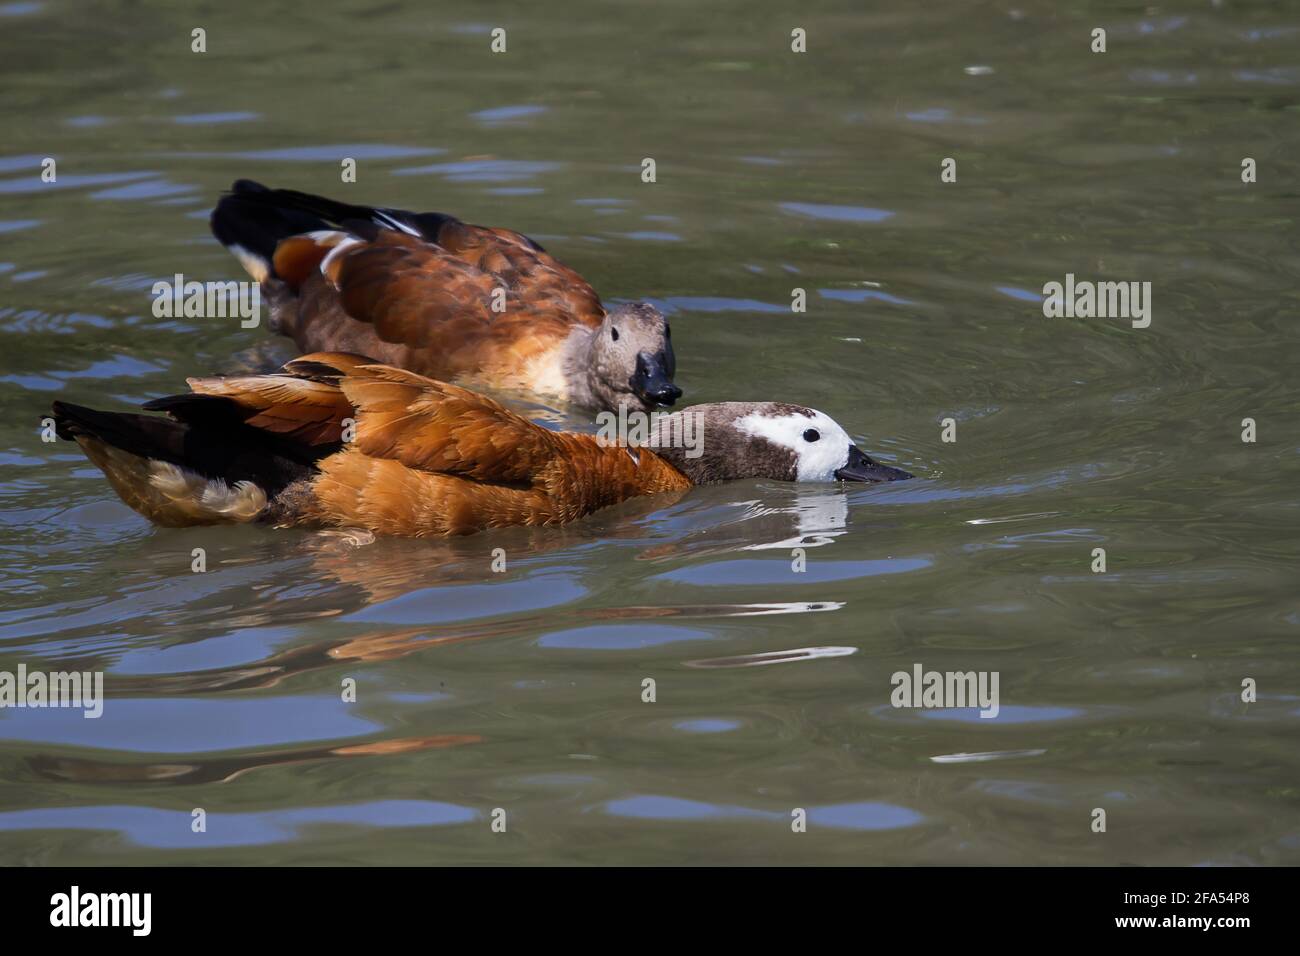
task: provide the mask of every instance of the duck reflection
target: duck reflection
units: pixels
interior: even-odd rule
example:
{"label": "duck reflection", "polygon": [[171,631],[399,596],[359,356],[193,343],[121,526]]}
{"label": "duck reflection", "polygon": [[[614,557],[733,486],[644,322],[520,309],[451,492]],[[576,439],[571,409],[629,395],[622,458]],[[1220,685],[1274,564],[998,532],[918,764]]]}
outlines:
{"label": "duck reflection", "polygon": [[435,735],[429,736],[391,739],[331,748],[304,748],[247,754],[234,757],[158,763],[130,763],[40,754],[28,758],[26,764],[32,772],[43,778],[66,782],[105,784],[167,784],[186,785],[229,782],[252,770],[325,759],[398,754],[454,747],[483,742],[479,735]]}
{"label": "duck reflection", "polygon": [[711,494],[722,505],[715,520],[673,542],[655,546],[644,551],[641,558],[651,560],[718,555],[741,551],[804,549],[828,546],[849,529],[849,494],[838,486],[762,485],[762,499],[732,499],[725,496],[728,489],[714,489],[697,495]]}
{"label": "duck reflection", "polygon": [[[628,502],[577,524],[555,529],[514,528],[476,538],[428,540],[376,539],[368,533],[343,530],[297,536],[291,547],[275,546],[275,564],[291,564],[294,578],[314,582],[311,587],[278,588],[273,594],[254,586],[252,599],[240,607],[237,628],[283,627],[310,621],[315,632],[327,621],[336,635],[275,651],[254,662],[174,673],[113,674],[109,696],[169,697],[267,690],[296,677],[357,662],[387,662],[445,645],[524,636],[548,629],[607,621],[738,617],[835,611],[840,602],[823,601],[574,607],[571,602],[502,618],[413,624],[363,624],[358,613],[433,586],[493,584],[537,563],[537,558],[598,546],[628,549],[639,561],[720,551],[826,546],[846,529],[848,509],[846,495],[836,490],[801,490],[762,501],[706,495],[702,502],[682,504],[687,492]],[[219,757],[143,762],[38,754],[25,761],[34,774],[48,779],[112,785],[150,784],[179,785],[228,782],[253,769],[320,760],[400,754],[481,743],[484,738],[473,733],[371,740],[337,747],[309,746]],[[651,522],[685,523],[696,529],[679,535],[680,543],[664,549],[651,544],[661,532]],[[187,634],[188,642],[229,635],[229,618],[224,631],[216,620]],[[497,548],[509,557],[505,575],[493,569]],[[223,600],[248,586],[238,580],[220,589]],[[250,560],[247,554],[230,565],[235,570]],[[735,662],[705,662],[694,666],[724,666]]]}

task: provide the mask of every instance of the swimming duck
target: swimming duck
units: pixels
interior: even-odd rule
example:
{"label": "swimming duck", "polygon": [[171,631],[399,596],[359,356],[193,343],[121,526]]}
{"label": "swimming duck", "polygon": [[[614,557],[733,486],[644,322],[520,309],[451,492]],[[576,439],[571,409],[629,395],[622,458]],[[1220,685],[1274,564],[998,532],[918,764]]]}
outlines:
{"label": "swimming duck", "polygon": [[[352,354],[319,352],[296,359],[270,375],[188,379],[191,393],[149,401],[142,407],[168,416],[112,413],[55,401],[53,415],[59,437],[77,441],[129,507],[163,526],[258,522],[282,526],[365,529],[373,533],[422,537],[467,534],[498,526],[557,526],[629,498],[733,479],[760,478],[788,481],[893,481],[913,476],[869,459],[830,416],[801,406],[774,402],[706,404],[655,416],[645,446],[622,446],[589,434],[551,431],[522,418],[484,395]],[[683,416],[691,416],[699,440],[684,448],[673,440],[683,432]]]}
{"label": "swimming duck", "polygon": [[471,225],[449,215],[347,204],[305,193],[238,180],[211,213],[211,230],[259,283],[270,308],[271,327],[292,338],[304,352],[349,351],[432,377],[497,388],[519,389],[597,409],[617,410],[621,403],[638,412],[672,405],[683,392],[673,382],[675,363],[668,322],[656,307],[640,301],[606,311],[594,289],[576,272],[551,257],[538,243],[514,231]]}

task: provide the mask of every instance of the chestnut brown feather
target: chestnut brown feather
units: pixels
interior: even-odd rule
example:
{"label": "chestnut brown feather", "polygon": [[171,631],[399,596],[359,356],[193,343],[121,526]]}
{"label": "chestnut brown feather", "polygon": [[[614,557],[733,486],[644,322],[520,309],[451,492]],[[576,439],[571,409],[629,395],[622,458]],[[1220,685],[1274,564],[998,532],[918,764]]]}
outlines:
{"label": "chestnut brown feather", "polygon": [[[549,257],[483,229],[447,250],[394,231],[383,231],[372,241],[343,251],[338,272],[338,297],[347,316],[372,326],[379,340],[413,349],[404,366],[426,374],[451,377],[476,373],[495,382],[509,377],[541,351],[558,347],[577,325],[598,326],[604,313],[593,290],[570,270],[562,269]],[[494,293],[501,298],[501,308],[494,312]],[[304,323],[303,335],[312,337]]]}
{"label": "chestnut brown feather", "polygon": [[448,215],[355,205],[241,180],[219,203],[211,218],[214,233],[261,282],[271,309],[271,325],[307,351],[350,351],[441,379],[454,379],[499,388],[522,389],[582,405],[616,411],[623,405],[643,412],[674,403],[681,392],[672,383],[675,362],[666,319],[649,303],[621,306],[608,313],[591,285],[520,232],[468,224]]}
{"label": "chestnut brown feather", "polygon": [[[692,484],[680,471],[647,450],[633,456],[624,448],[601,445],[592,435],[550,432],[477,393],[349,354],[315,353],[303,357],[268,375],[190,379],[193,394],[156,400],[147,407],[167,412],[177,423],[164,430],[165,419],[55,407],[60,421],[89,423],[80,430],[65,424],[60,436],[81,439],[89,428],[96,444],[83,443],[93,461],[105,469],[123,501],[160,523],[181,524],[260,519],[278,524],[362,528],[385,534],[417,536],[465,534],[493,527],[561,524],[631,497],[687,488]],[[275,483],[260,486],[242,460],[266,436],[268,453],[290,457],[273,472]],[[224,461],[232,462],[249,491],[232,506],[228,499]],[[160,505],[150,485],[158,482],[158,461],[175,470],[164,474],[179,490]],[[177,437],[163,449],[153,433]],[[217,515],[208,502],[219,502],[225,510]],[[285,468],[300,470],[284,479]],[[355,437],[346,427],[354,419]]]}

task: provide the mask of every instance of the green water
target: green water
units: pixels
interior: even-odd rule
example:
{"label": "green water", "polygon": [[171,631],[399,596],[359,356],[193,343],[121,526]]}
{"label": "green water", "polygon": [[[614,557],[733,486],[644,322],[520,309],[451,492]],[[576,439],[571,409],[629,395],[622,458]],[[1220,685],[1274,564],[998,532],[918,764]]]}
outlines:
{"label": "green water", "polygon": [[[0,159],[0,670],[103,670],[109,699],[98,721],[71,710],[0,710],[0,863],[471,863],[1276,864],[1300,862],[1300,611],[1297,607],[1297,176],[1300,172],[1300,12],[1293,4],[975,3],[785,5],[773,3],[333,4],[33,3],[0,3],[4,137]],[[206,210],[235,177],[521,229],[585,275],[608,301],[649,298],[669,309],[687,401],[776,399],[816,406],[842,421],[863,448],[920,476],[885,488],[741,483],[615,508],[559,531],[510,530],[446,543],[384,540],[357,547],[338,537],[258,528],[156,530],[125,507],[73,445],[42,443],[37,425],[53,398],[120,410],[182,388],[184,379],[292,354],[263,328],[153,316],[149,289],[158,278],[241,278],[237,263],[207,234]],[[1151,282],[1152,321],[1044,317],[1040,290],[1070,273],[1081,279]],[[998,672],[1001,713],[891,707],[892,673],[925,670]],[[358,159],[357,183],[340,183],[340,158]],[[507,29],[507,52],[489,51],[494,26]],[[1107,29],[1107,52],[1090,52],[1092,28]],[[790,52],[793,28],[807,30],[807,53]],[[42,158],[57,160],[56,182],[39,181]],[[792,289],[807,291],[807,313],[790,312]],[[190,52],[193,28],[206,29],[207,53]],[[957,160],[957,182],[940,181],[943,158]],[[640,181],[645,157],[656,159],[657,183]]]}

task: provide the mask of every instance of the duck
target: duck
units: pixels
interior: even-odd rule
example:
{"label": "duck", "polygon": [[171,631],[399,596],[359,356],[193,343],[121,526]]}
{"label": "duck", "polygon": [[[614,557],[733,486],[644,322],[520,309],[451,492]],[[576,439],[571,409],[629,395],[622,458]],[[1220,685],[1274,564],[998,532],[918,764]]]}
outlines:
{"label": "duck", "polygon": [[[350,353],[312,353],[267,374],[188,379],[189,393],[145,401],[142,414],[101,411],[57,400],[51,408],[56,435],[76,442],[127,505],[159,526],[259,523],[282,527],[365,530],[377,535],[443,538],[510,526],[560,526],[629,499],[733,480],[892,482],[914,476],[868,457],[833,418],[811,408],[779,402],[723,402],[648,416],[647,440],[638,446],[588,433],[553,431],[514,413],[487,395]],[[681,443],[687,415],[697,442]]]}
{"label": "duck", "polygon": [[259,285],[272,329],[293,339],[302,352],[351,352],[437,379],[478,387],[519,391],[585,408],[615,411],[621,406],[644,412],[672,406],[683,392],[673,381],[676,369],[670,326],[664,314],[651,303],[638,301],[606,309],[591,284],[528,237],[507,229],[472,225],[447,214],[357,205],[241,179],[219,200],[209,219],[212,232]]}

